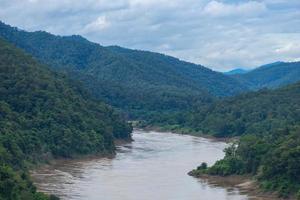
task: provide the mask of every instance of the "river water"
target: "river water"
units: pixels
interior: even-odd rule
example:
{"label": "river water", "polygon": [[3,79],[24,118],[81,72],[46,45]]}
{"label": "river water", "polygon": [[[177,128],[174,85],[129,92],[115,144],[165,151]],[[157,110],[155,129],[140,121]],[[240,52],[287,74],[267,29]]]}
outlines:
{"label": "river water", "polygon": [[53,165],[42,167],[32,172],[32,176],[38,189],[45,192],[57,195],[63,199],[74,200],[183,200],[244,200],[248,199],[246,195],[240,194],[238,189],[232,188],[224,188],[212,185],[203,180],[194,178],[187,175],[187,172],[199,165],[202,162],[206,162],[210,165],[224,156],[223,150],[227,145],[222,142],[218,142],[208,139],[191,136],[168,133],[162,133],[153,131],[149,132],[141,130],[135,130],[133,134],[134,142],[122,145],[117,147],[117,156],[111,159],[107,158],[94,158],[75,160],[60,161]]}

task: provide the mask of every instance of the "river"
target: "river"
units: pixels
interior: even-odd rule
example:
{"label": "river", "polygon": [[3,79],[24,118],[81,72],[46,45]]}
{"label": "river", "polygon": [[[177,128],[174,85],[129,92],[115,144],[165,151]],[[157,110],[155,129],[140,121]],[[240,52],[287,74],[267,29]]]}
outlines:
{"label": "river", "polygon": [[206,181],[188,176],[187,172],[196,167],[202,162],[206,162],[210,165],[224,156],[223,150],[227,145],[223,142],[218,142],[208,139],[185,135],[152,131],[148,132],[141,130],[135,130],[133,133],[134,142],[118,146],[116,158],[95,158],[59,161],[55,164],[48,166],[44,166],[32,172],[32,176],[36,185],[40,191],[57,195],[63,199],[74,200],[183,200],[248,200],[247,196],[239,193],[239,190],[234,188],[224,188],[209,184]]}

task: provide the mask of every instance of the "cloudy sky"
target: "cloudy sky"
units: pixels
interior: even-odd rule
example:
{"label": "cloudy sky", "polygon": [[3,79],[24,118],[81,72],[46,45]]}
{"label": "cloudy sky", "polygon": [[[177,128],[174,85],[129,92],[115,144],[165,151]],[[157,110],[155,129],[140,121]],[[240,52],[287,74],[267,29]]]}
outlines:
{"label": "cloudy sky", "polygon": [[255,1],[241,0],[0,0],[0,20],[11,25],[30,31],[43,30],[56,34],[63,35],[78,34],[103,45],[119,45],[124,47],[155,51],[171,55],[181,59],[204,65],[218,71],[224,71],[238,67],[249,68],[276,61],[293,61],[300,60],[300,0],[259,0]]}

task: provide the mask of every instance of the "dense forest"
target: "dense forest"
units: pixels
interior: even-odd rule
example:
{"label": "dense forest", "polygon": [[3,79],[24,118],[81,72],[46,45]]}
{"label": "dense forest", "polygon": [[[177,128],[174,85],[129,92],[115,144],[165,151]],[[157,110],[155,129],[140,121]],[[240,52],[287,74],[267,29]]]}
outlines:
{"label": "dense forest", "polygon": [[1,39],[0,42],[0,164],[0,199],[56,199],[36,192],[35,188],[32,184],[27,173],[27,168],[32,164],[53,158],[62,157],[71,157],[79,155],[91,153],[96,154],[114,154],[114,139],[130,139],[131,135],[131,127],[123,120],[119,116],[112,108],[103,103],[94,100],[75,82],[69,80],[63,75],[50,71],[47,67],[40,64],[27,54]]}
{"label": "dense forest", "polygon": [[65,37],[57,36],[42,31],[34,32],[28,32],[0,23],[0,36],[2,37],[36,57],[39,61],[52,66],[52,68],[65,71],[70,77],[80,80],[89,89],[92,94],[110,104],[126,112],[132,118],[143,118],[146,114],[151,116],[155,113],[170,112],[184,110],[189,108],[196,102],[202,103],[211,102],[214,96],[225,96],[237,94],[248,89],[234,79],[218,72],[215,72],[203,66],[181,61],[175,58],[156,53],[131,50],[118,47],[106,47],[90,42],[80,36],[69,36]]}

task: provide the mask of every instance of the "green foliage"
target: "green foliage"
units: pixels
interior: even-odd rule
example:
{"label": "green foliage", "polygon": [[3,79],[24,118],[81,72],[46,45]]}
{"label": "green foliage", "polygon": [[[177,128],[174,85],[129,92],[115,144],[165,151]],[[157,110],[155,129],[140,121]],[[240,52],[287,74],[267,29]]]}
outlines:
{"label": "green foliage", "polygon": [[48,196],[40,193],[36,192],[36,189],[32,184],[26,172],[13,170],[12,167],[6,165],[1,162],[0,171],[0,199],[7,200],[42,200],[51,199]]}
{"label": "green foliage", "polygon": [[299,189],[296,195],[296,198],[299,200],[300,198],[300,189]]}
{"label": "green foliage", "polygon": [[207,163],[203,162],[202,162],[200,166],[197,167],[197,170],[206,170],[207,168]]}
{"label": "green foliage", "polygon": [[282,196],[286,196],[291,193],[295,193],[300,190],[300,129],[299,127],[290,131],[287,130],[280,134],[284,135],[278,138],[274,141],[269,141],[267,142],[272,143],[271,147],[265,156],[262,162],[260,171],[258,173],[258,179],[267,183],[267,187],[264,189],[278,190]]}
{"label": "green foliage", "polygon": [[67,79],[62,75],[53,72],[41,65],[30,57],[6,42],[0,39],[0,199],[55,199],[55,197],[50,197],[37,193],[28,176],[26,170],[28,162],[34,163],[54,157],[70,157],[77,155],[91,153],[114,153],[114,139],[130,139],[131,127],[123,120],[119,116],[113,109],[105,104],[92,99],[75,83]]}

